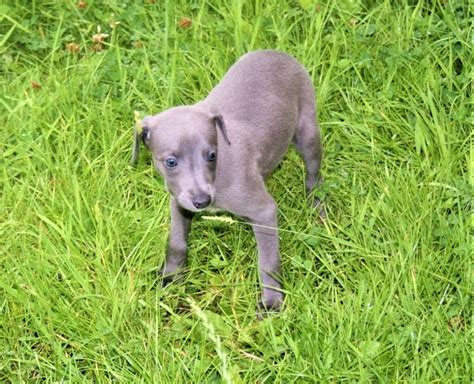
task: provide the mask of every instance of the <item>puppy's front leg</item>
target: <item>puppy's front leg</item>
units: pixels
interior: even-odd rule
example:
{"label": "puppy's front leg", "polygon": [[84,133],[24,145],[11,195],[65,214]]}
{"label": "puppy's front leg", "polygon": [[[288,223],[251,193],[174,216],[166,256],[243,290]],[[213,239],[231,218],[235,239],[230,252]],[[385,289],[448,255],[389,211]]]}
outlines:
{"label": "puppy's front leg", "polygon": [[168,241],[168,245],[165,263],[161,271],[161,275],[163,276],[163,286],[167,285],[177,278],[179,270],[185,265],[187,257],[188,241],[188,235],[190,231],[193,214],[179,206],[174,197],[171,197],[171,227]]}
{"label": "puppy's front leg", "polygon": [[281,275],[279,249],[279,243],[277,223],[277,206],[273,199],[268,195],[264,204],[255,209],[255,214],[249,217],[256,238],[258,251],[258,260],[259,274],[263,292],[261,301],[259,303],[260,309],[264,311],[279,310],[282,304],[284,296],[281,290]]}

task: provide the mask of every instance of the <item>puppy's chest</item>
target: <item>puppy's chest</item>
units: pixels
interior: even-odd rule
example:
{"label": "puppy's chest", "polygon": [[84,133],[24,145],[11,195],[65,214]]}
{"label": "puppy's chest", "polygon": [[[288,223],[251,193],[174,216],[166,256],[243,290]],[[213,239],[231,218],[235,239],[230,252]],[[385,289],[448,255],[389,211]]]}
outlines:
{"label": "puppy's chest", "polygon": [[206,208],[202,211],[205,213],[210,214],[219,214],[229,212],[224,209],[212,206],[210,207]]}
{"label": "puppy's chest", "polygon": [[216,195],[216,198],[212,205],[207,207],[201,211],[205,214],[212,215],[217,215],[217,216],[234,213],[232,209],[231,210],[229,206],[226,199],[222,199],[222,195]]}

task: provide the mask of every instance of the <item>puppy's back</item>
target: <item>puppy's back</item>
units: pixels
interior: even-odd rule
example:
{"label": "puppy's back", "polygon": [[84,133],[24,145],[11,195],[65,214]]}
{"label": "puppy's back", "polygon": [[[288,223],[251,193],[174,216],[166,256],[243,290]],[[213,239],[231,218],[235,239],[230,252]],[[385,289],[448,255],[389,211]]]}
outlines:
{"label": "puppy's back", "polygon": [[216,108],[221,114],[233,119],[249,122],[256,128],[261,124],[267,124],[279,120],[283,117],[291,121],[296,121],[300,102],[304,94],[303,89],[308,86],[312,89],[311,79],[302,65],[287,53],[269,50],[251,52],[241,57],[228,71],[220,82],[211,92],[205,100]]}

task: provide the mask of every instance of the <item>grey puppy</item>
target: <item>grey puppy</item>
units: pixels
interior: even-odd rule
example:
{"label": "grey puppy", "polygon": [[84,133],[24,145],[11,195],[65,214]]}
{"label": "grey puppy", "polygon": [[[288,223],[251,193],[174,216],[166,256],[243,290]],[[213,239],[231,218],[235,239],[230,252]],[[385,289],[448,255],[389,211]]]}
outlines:
{"label": "grey puppy", "polygon": [[[206,210],[224,210],[239,216],[251,224],[257,242],[259,274],[263,292],[259,307],[263,311],[280,309],[284,297],[281,287],[281,277],[277,220],[277,205],[266,189],[264,181],[283,158],[292,141],[304,159],[306,171],[306,188],[309,193],[323,179],[319,176],[322,154],[320,131],[316,119],[315,95],[310,77],[301,64],[285,53],[267,50],[248,53],[238,60],[205,99],[193,105],[175,107],[153,116],[145,117],[141,123],[143,128],[141,139],[151,151],[155,167],[164,177],[171,195],[171,228],[165,264],[161,271],[165,285],[175,279],[186,262],[188,245],[188,237],[194,212]],[[136,133],[132,162],[137,160],[140,136]]]}

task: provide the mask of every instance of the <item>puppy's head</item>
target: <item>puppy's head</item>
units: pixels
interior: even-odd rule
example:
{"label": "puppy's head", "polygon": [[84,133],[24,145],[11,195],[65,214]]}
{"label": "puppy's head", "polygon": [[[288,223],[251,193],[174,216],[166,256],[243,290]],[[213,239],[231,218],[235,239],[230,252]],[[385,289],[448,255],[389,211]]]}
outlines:
{"label": "puppy's head", "polygon": [[219,160],[218,141],[218,135],[222,133],[225,143],[230,145],[223,120],[220,115],[212,114],[195,106],[184,106],[172,108],[155,116],[145,117],[142,121],[143,132],[142,137],[144,143],[151,151],[155,167],[165,179],[168,189],[177,200],[178,204],[185,209],[194,212],[199,211],[213,204],[215,194],[214,183],[217,164]]}

